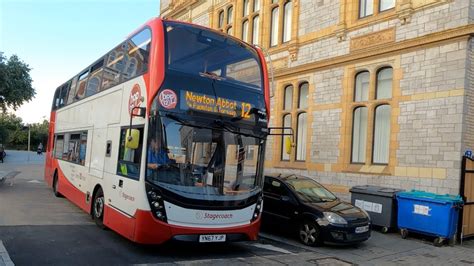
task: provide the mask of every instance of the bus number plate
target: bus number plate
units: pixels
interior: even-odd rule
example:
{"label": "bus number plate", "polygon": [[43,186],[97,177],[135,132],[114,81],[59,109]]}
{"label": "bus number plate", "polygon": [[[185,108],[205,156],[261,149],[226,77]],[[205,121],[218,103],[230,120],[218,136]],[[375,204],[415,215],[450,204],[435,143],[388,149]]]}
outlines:
{"label": "bus number plate", "polygon": [[224,234],[220,235],[200,235],[199,238],[199,242],[225,242],[226,240],[226,235]]}

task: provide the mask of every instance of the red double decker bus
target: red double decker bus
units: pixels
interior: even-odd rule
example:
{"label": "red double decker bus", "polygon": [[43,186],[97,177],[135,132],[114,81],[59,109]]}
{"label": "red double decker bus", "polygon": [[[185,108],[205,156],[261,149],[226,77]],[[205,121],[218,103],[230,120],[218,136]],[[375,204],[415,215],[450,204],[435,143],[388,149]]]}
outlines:
{"label": "red double decker bus", "polygon": [[52,188],[56,196],[64,196],[92,216],[98,226],[110,228],[134,242],[156,244],[172,239],[201,242],[219,242],[256,239],[259,229],[262,204],[263,166],[269,115],[269,87],[265,60],[260,50],[226,34],[199,26],[156,18],[148,22],[123,42],[68,81],[56,89],[52,107],[45,173],[45,180]]}

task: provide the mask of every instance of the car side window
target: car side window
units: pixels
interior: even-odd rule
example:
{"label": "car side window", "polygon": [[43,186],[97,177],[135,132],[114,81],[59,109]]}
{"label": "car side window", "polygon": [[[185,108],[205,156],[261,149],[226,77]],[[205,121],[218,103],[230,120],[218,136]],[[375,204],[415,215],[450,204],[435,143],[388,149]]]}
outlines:
{"label": "car side window", "polygon": [[283,183],[276,179],[272,178],[268,180],[265,180],[265,183],[264,188],[265,186],[267,187],[266,192],[272,194],[272,196],[278,197],[285,196],[289,196],[289,194],[287,189]]}

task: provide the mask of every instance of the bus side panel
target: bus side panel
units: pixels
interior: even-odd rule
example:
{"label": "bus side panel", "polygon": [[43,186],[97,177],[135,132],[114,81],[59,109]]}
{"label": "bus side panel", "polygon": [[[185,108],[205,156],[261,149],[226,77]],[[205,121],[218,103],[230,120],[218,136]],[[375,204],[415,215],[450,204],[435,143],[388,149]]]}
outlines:
{"label": "bus side panel", "polygon": [[107,227],[111,229],[132,241],[134,240],[135,228],[135,219],[128,217],[112,207],[105,205],[104,214],[104,223]]}
{"label": "bus side panel", "polygon": [[58,191],[64,196],[72,202],[88,213],[90,213],[90,203],[86,202],[86,194],[74,186],[68,179],[61,168],[61,164],[66,162],[60,162],[55,158],[53,161],[53,168],[58,170]]}
{"label": "bus side panel", "polygon": [[48,136],[48,142],[47,144],[45,165],[44,174],[44,178],[49,187],[52,187],[53,179],[53,174],[54,174],[53,170],[54,168],[52,167],[53,163],[54,149],[53,150],[55,138],[54,140],[54,135],[56,112],[52,111],[50,118],[50,122]]}

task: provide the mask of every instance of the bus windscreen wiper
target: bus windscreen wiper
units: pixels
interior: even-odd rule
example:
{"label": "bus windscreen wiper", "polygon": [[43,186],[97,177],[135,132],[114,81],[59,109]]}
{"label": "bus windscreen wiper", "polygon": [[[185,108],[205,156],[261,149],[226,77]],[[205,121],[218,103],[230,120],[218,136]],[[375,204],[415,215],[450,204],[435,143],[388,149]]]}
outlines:
{"label": "bus windscreen wiper", "polygon": [[203,72],[199,72],[199,75],[203,77],[206,77],[212,79],[221,81],[227,79],[225,78],[220,76],[213,72],[210,72],[207,71]]}

